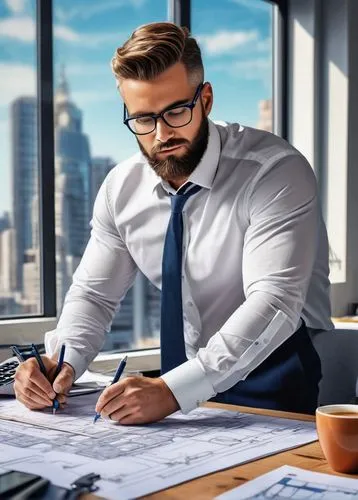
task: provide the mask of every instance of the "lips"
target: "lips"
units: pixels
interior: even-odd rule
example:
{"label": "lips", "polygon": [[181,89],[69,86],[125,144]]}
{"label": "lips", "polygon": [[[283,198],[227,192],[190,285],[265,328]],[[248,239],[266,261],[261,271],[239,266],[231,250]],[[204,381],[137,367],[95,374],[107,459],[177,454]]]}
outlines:
{"label": "lips", "polygon": [[177,149],[178,149],[183,146],[183,144],[179,144],[181,145],[174,146],[170,148],[165,149],[161,149],[158,153],[169,153],[176,150]]}

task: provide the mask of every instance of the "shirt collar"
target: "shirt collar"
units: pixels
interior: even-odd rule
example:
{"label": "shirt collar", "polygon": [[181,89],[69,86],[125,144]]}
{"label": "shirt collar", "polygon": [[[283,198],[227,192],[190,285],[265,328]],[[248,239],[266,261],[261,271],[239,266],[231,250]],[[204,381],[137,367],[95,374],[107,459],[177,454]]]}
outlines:
{"label": "shirt collar", "polygon": [[[209,124],[209,133],[208,144],[202,158],[197,166],[190,176],[187,181],[205,188],[211,189],[219,161],[221,149],[220,135],[214,123],[210,120],[208,120]],[[153,184],[152,193],[160,185],[164,188],[166,192],[173,192],[173,188],[171,188],[169,184],[156,175],[148,164],[153,173]]]}

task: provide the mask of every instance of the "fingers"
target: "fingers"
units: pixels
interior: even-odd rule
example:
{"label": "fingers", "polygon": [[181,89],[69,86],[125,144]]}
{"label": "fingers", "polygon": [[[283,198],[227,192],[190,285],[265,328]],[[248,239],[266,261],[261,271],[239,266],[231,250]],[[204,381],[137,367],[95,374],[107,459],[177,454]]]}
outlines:
{"label": "fingers", "polygon": [[[103,417],[107,417],[111,416],[111,420],[112,418],[112,414],[117,411],[121,409],[125,406],[125,401],[124,403],[123,398],[117,397],[109,401],[98,413],[101,413],[102,418]],[[97,412],[97,408],[96,406],[96,410]]]}
{"label": "fingers", "polygon": [[16,396],[17,400],[19,401],[27,407],[28,409],[33,410],[39,410],[49,406],[35,403],[32,399],[25,396],[25,395],[17,393]]}
{"label": "fingers", "polygon": [[106,388],[101,395],[98,400],[96,406],[96,412],[101,413],[103,408],[112,400],[117,397],[121,394],[123,393],[125,386],[123,382],[122,381],[114,384]]}
{"label": "fingers", "polygon": [[110,414],[109,417],[111,421],[119,422],[120,424],[127,425],[133,424],[138,422],[133,413],[133,409],[123,406],[122,408]]}
{"label": "fingers", "polygon": [[47,407],[52,406],[53,401],[47,396],[38,393],[38,388],[34,384],[28,383],[25,387],[21,385],[15,380],[14,385],[15,394],[17,399],[22,402],[26,406],[31,409],[38,409]]}
{"label": "fingers", "polygon": [[[57,399],[60,404],[60,407],[64,407],[66,400],[66,394],[73,383],[74,371],[70,365],[64,364],[60,373],[56,379],[57,389],[60,394],[57,394],[49,381],[41,372],[36,359],[30,358],[18,367],[15,376],[14,388],[17,399],[30,409],[41,409],[53,406],[53,399]],[[58,362],[51,359],[46,356],[42,356],[48,375],[51,381],[51,373],[54,373]]]}
{"label": "fingers", "polygon": [[[27,402],[26,406],[30,408],[36,407],[40,405],[43,407],[48,406],[52,404],[52,400],[55,396],[55,392],[53,390],[51,385],[44,375],[40,371],[39,367],[35,359],[31,358],[20,365],[17,369],[15,375],[14,389],[17,398]],[[30,404],[29,400],[34,401],[34,403]]]}
{"label": "fingers", "polygon": [[66,364],[64,364],[59,374],[54,381],[52,386],[54,391],[58,394],[67,394],[71,387],[73,383],[74,377],[74,371],[72,367]]}

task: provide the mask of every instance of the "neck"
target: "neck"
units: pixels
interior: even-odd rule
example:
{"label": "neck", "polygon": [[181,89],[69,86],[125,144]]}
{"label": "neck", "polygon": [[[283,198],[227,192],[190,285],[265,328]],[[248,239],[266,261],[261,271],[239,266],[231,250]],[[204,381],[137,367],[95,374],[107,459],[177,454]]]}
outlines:
{"label": "neck", "polygon": [[176,191],[188,180],[188,177],[179,177],[181,178],[169,179],[168,178],[168,182],[172,188],[173,187]]}

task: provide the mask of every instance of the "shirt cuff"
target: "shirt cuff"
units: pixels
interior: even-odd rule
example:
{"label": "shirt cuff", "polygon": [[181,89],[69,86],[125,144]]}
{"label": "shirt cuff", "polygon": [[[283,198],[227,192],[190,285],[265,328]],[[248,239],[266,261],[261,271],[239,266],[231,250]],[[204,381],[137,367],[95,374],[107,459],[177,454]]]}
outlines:
{"label": "shirt cuff", "polygon": [[172,392],[178,403],[182,412],[185,414],[196,408],[200,404],[206,401],[217,394],[216,393],[213,387],[202,369],[198,360],[195,358],[186,362],[161,376],[163,380]]}
{"label": "shirt cuff", "polygon": [[[75,371],[74,380],[78,379],[85,371],[87,367],[86,361],[82,355],[74,348],[66,345],[66,349],[64,358],[64,362],[70,364]],[[57,331],[55,330],[45,333],[45,342],[46,354],[49,356],[53,356],[55,352],[60,352],[60,346],[57,342],[53,342],[54,339],[53,334]]]}
{"label": "shirt cuff", "polygon": [[64,362],[69,364],[70,365],[71,365],[74,370],[75,374],[74,376],[74,380],[76,380],[85,372],[87,368],[87,364],[83,356],[76,349],[69,347],[66,346],[66,349],[64,358]]}

